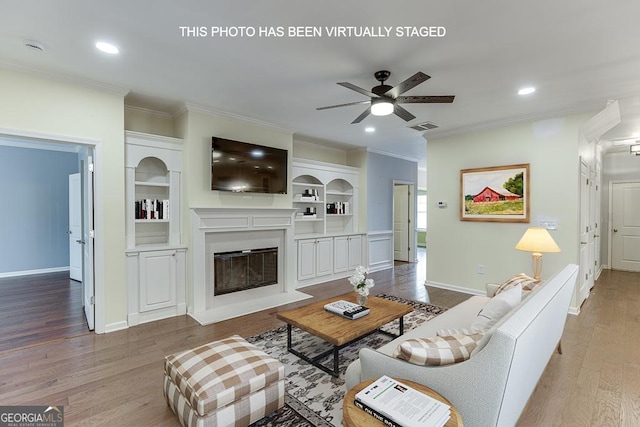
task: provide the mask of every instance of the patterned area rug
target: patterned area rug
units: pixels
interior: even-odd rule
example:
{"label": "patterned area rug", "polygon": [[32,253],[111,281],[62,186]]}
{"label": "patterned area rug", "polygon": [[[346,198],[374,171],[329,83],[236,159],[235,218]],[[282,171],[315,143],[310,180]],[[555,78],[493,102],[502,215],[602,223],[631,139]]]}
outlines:
{"label": "patterned area rug", "polygon": [[[340,375],[337,379],[300,359],[286,350],[286,325],[246,339],[282,362],[285,366],[286,381],[285,410],[259,421],[255,426],[300,426],[337,427],[342,426],[342,406],[345,393],[344,376],[347,366],[358,357],[359,349],[365,347],[378,348],[393,339],[385,334],[373,334],[340,350],[339,355]],[[422,302],[408,300],[384,294],[376,296],[411,305],[415,310],[404,317],[404,330],[409,330],[445,311],[447,309]],[[296,328],[293,328],[293,340],[295,347],[307,354],[319,354],[331,347],[326,342]],[[394,321],[382,328],[394,333],[398,333],[398,321]],[[332,355],[328,355],[326,364],[332,363]]]}

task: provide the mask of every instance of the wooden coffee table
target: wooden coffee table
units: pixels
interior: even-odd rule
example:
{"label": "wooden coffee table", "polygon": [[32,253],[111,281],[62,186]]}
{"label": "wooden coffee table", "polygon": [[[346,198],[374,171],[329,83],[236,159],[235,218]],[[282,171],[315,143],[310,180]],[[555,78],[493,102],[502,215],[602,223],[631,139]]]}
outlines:
{"label": "wooden coffee table", "polygon": [[[312,303],[306,306],[291,310],[277,313],[277,318],[287,323],[287,350],[293,354],[335,377],[339,377],[338,360],[339,350],[348,345],[375,332],[380,332],[396,337],[404,333],[404,327],[403,316],[413,311],[412,306],[376,297],[369,297],[367,305],[370,309],[370,314],[354,320],[348,319],[324,310],[324,305],[339,300],[344,300],[356,303],[356,293],[350,293]],[[301,353],[293,348],[292,337],[292,330],[293,326],[326,341],[332,345],[332,349],[312,357]],[[399,335],[391,334],[378,328],[397,319],[399,320]],[[333,352],[333,365],[332,369],[318,362]]]}
{"label": "wooden coffee table", "polygon": [[[358,384],[348,391],[344,398],[343,407],[343,425],[346,427],[355,427],[364,426],[368,427],[387,426],[383,422],[378,420],[361,409],[354,405],[355,395],[375,380],[371,379]],[[459,412],[447,399],[440,394],[426,386],[409,380],[402,379],[398,379],[398,381],[448,405],[451,407],[451,416],[444,427],[463,427],[463,422]]]}

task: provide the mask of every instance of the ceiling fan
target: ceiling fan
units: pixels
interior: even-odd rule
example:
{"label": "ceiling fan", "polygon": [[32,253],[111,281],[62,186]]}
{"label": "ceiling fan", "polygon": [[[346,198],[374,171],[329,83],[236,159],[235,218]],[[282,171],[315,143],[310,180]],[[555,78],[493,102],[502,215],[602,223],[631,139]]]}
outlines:
{"label": "ceiling fan", "polygon": [[337,84],[362,94],[369,97],[369,100],[316,108],[322,110],[354,105],[365,104],[371,105],[351,123],[353,124],[358,123],[370,114],[381,116],[388,115],[393,113],[408,122],[416,117],[399,105],[405,103],[452,103],[455,97],[454,95],[440,96],[399,96],[401,95],[419,84],[429,79],[431,77],[421,72],[418,72],[409,78],[394,87],[384,84],[389,77],[391,73],[385,70],[374,72],[374,76],[381,84],[374,87],[369,91],[347,82],[339,82]]}

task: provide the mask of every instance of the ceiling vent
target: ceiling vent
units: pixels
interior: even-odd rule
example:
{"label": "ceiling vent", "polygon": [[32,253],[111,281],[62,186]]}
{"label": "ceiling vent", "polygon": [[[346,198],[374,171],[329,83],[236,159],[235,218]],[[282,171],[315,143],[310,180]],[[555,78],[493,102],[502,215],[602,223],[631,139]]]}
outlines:
{"label": "ceiling vent", "polygon": [[411,126],[409,127],[413,129],[414,129],[418,131],[427,131],[433,129],[440,127],[439,126],[432,122],[427,121],[427,122],[422,123]]}
{"label": "ceiling vent", "polygon": [[25,40],[24,42],[24,46],[30,49],[40,51],[44,51],[45,49],[44,45],[36,41],[32,40]]}

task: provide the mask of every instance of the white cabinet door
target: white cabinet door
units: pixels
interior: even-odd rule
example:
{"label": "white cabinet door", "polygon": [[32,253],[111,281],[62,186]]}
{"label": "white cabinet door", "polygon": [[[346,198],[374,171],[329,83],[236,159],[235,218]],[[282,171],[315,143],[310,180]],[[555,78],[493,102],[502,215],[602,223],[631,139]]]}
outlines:
{"label": "white cabinet door", "polygon": [[140,289],[139,312],[144,312],[177,305],[176,294],[177,279],[176,266],[176,251],[172,250],[163,251],[145,252],[139,254],[140,268]]}
{"label": "white cabinet door", "polygon": [[338,273],[347,271],[349,267],[349,236],[340,236],[334,238],[334,273]]}
{"label": "white cabinet door", "polygon": [[316,239],[310,239],[306,240],[298,240],[298,252],[297,275],[298,281],[314,278],[316,275]]}
{"label": "white cabinet door", "polygon": [[316,240],[316,277],[331,275],[333,272],[333,238],[323,238]]}
{"label": "white cabinet door", "polygon": [[348,260],[349,264],[348,266],[348,270],[354,270],[358,265],[363,265],[362,260],[362,235],[353,235],[348,237],[348,244]]}

